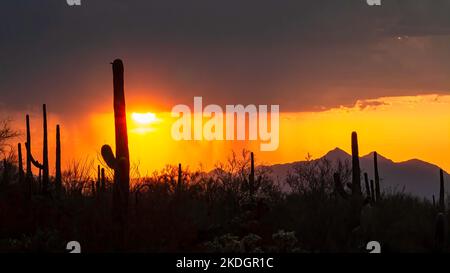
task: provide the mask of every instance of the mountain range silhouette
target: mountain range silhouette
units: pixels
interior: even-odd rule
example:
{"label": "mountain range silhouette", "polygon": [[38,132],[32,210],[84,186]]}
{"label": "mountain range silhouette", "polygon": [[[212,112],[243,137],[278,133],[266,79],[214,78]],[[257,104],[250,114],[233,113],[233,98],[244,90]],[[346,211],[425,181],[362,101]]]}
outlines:
{"label": "mountain range silhouette", "polygon": [[[430,199],[431,201],[433,194],[438,199],[439,191],[439,167],[433,164],[417,159],[413,159],[400,162],[395,162],[378,154],[378,164],[381,180],[380,182],[382,191],[398,191],[411,194],[418,197]],[[266,166],[271,170],[272,176],[282,182],[282,190],[289,191],[289,186],[284,183],[289,171],[292,171],[295,166],[299,164],[305,164],[307,161],[296,161],[296,162]],[[322,157],[314,160],[320,160],[325,158],[332,162],[345,161],[351,162],[351,155],[339,148],[330,151]],[[367,172],[370,177],[374,178],[373,167],[373,152],[360,157],[361,173]],[[450,175],[444,171],[444,178],[447,190],[450,185]]]}

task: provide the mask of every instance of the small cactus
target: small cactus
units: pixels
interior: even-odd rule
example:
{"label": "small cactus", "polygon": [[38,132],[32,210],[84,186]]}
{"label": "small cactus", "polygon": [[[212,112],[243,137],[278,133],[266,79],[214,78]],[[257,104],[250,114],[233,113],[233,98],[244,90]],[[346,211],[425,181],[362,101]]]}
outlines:
{"label": "small cactus", "polygon": [[97,167],[97,179],[95,184],[96,194],[97,192],[97,197],[99,197],[102,192],[101,185],[101,169],[99,164]]}
{"label": "small cactus", "polygon": [[182,190],[183,186],[182,175],[182,169],[181,164],[178,164],[178,175],[177,184],[178,190]]}
{"label": "small cactus", "polygon": [[106,189],[106,185],[105,170],[104,168],[101,168],[101,192],[104,193]]}

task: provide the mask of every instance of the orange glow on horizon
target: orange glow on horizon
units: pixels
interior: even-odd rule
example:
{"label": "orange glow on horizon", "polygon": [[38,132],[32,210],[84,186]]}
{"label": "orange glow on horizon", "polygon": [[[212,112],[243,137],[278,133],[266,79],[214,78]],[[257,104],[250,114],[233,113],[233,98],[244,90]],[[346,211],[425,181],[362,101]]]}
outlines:
{"label": "orange glow on horizon", "polygon": [[[280,113],[280,144],[278,150],[271,152],[259,152],[259,142],[243,141],[174,141],[171,136],[171,127],[175,119],[167,112],[149,112],[140,108],[138,112],[132,105],[128,106],[129,113],[128,117],[129,145],[132,164],[139,165],[140,176],[150,175],[154,170],[162,169],[167,164],[175,165],[179,163],[196,170],[200,165],[205,171],[214,168],[216,163],[225,161],[233,150],[237,152],[244,148],[255,152],[257,163],[272,164],[303,160],[309,152],[316,159],[337,146],[350,153],[350,135],[353,130],[358,132],[360,155],[362,156],[375,150],[380,154],[397,162],[417,158],[438,165],[450,173],[450,95],[425,95],[415,96],[388,97],[359,101],[352,107],[339,107],[320,112]],[[64,164],[74,159],[90,157],[97,162],[102,144],[109,144],[114,148],[114,116],[112,112],[92,112],[83,117],[78,117],[78,122],[62,120],[55,116],[49,115],[49,140],[50,164],[54,167],[54,126],[57,122],[61,124],[62,154]],[[37,158],[41,158],[41,115],[38,111],[32,117],[33,152]],[[16,127],[24,131],[24,125],[21,121]],[[23,121],[23,116],[18,114],[14,120]]]}

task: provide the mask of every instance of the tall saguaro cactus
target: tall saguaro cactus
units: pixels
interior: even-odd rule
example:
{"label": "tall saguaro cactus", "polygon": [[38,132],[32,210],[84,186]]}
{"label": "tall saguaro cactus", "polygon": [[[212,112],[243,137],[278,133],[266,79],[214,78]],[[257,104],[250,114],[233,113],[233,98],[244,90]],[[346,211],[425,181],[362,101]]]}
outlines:
{"label": "tall saguaro cactus", "polygon": [[368,200],[372,200],[373,190],[372,193],[370,187],[369,183],[368,174],[366,173],[364,173],[365,188],[367,197]]}
{"label": "tall saguaro cactus", "polygon": [[102,156],[107,165],[114,170],[113,203],[113,219],[118,226],[122,235],[124,235],[128,211],[129,181],[129,175],[130,167],[127,130],[125,97],[124,90],[124,68],[121,59],[117,59],[112,63],[113,75],[114,107],[115,127],[116,155],[114,155],[110,146],[108,145],[103,145],[101,151]]}
{"label": "tall saguaro cactus", "polygon": [[26,116],[27,126],[27,141],[26,145],[27,151],[27,177],[32,175],[31,172],[31,165],[29,165],[29,161],[37,168],[38,168],[42,176],[42,180],[41,181],[42,187],[41,189],[43,194],[48,194],[49,184],[49,171],[48,154],[48,150],[47,117],[46,106],[44,103],[43,108],[43,159],[42,164],[37,161],[32,155],[31,148],[31,141],[29,121],[29,115]]}
{"label": "tall saguaro cactus", "polygon": [[359,152],[357,134],[356,132],[352,132],[351,138],[352,154],[352,194],[355,195],[361,195],[361,183],[359,157]]}
{"label": "tall saguaro cactus", "polygon": [[43,170],[42,168],[43,175],[42,179],[43,191],[44,194],[48,193],[49,181],[49,172],[48,151],[48,143],[47,122],[47,117],[46,104],[44,104],[43,107],[43,165]]}
{"label": "tall saguaro cactus", "polygon": [[27,180],[31,183],[32,177],[33,176],[31,166],[31,149],[28,147],[31,147],[31,140],[30,125],[29,116],[27,113],[26,118],[26,136],[27,140],[25,144],[26,148],[26,176]]}
{"label": "tall saguaro cactus", "polygon": [[378,156],[377,152],[375,152],[373,153],[374,161],[374,167],[375,185],[375,198],[377,202],[381,200],[380,182],[378,167]]}
{"label": "tall saguaro cactus", "polygon": [[55,168],[56,166],[55,175],[55,184],[56,192],[57,196],[60,196],[62,188],[62,184],[61,165],[61,150],[60,131],[60,127],[58,124],[56,127],[56,151]]}
{"label": "tall saguaro cactus", "polygon": [[[353,227],[360,225],[361,217],[360,219],[363,202],[363,198],[361,188],[361,182],[360,171],[359,158],[358,143],[357,136],[356,132],[352,132],[351,138],[352,154],[352,175],[351,192],[350,194],[345,190],[339,173],[334,173],[333,179],[334,177],[335,188],[336,192],[341,195],[344,199],[348,199],[351,206],[349,211],[351,220],[350,225]],[[373,192],[371,195],[373,196]]]}
{"label": "tall saguaro cactus", "polygon": [[[351,191],[351,195],[352,199],[358,202],[362,199],[361,183],[359,157],[357,134],[356,132],[352,132],[351,138],[352,154],[352,176]],[[349,195],[345,190],[341,180],[340,174],[335,172],[334,177],[335,188],[336,192],[340,194],[344,199],[348,199]]]}
{"label": "tall saguaro cactus", "polygon": [[441,212],[445,212],[445,191],[444,182],[443,171],[444,170],[440,169],[440,185],[439,202],[439,211]]}
{"label": "tall saguaro cactus", "polygon": [[24,175],[23,167],[22,150],[21,143],[18,143],[18,168],[19,182],[22,183],[23,183],[23,179]]}

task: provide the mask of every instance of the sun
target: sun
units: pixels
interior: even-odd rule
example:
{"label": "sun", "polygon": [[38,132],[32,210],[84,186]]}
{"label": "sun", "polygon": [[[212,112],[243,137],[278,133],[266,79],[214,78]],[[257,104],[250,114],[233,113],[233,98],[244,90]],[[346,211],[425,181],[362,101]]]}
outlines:
{"label": "sun", "polygon": [[157,121],[157,118],[155,113],[148,112],[146,113],[138,113],[134,112],[131,116],[133,121],[141,125],[148,125]]}

